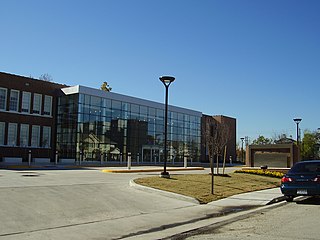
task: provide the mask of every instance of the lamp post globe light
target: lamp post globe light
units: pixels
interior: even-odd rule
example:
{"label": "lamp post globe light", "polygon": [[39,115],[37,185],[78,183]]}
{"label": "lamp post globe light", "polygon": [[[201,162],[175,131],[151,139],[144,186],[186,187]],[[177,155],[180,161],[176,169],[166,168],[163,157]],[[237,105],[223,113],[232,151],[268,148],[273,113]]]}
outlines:
{"label": "lamp post globe light", "polygon": [[165,114],[164,133],[164,169],[161,173],[160,177],[169,178],[170,178],[170,176],[166,169],[167,165],[167,155],[168,157],[167,148],[167,134],[168,116],[168,90],[170,85],[175,79],[175,77],[169,76],[162,76],[158,78],[160,79],[160,81],[164,84],[165,88]]}

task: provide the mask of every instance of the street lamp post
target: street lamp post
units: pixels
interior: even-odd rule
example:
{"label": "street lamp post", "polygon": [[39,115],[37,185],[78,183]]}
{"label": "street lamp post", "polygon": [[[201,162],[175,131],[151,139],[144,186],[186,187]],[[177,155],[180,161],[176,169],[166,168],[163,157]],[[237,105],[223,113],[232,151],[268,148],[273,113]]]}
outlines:
{"label": "street lamp post", "polygon": [[160,177],[169,178],[170,178],[170,176],[168,172],[166,171],[167,159],[167,136],[168,110],[168,90],[170,85],[175,79],[174,77],[170,76],[162,76],[158,78],[160,79],[160,81],[164,84],[166,92],[165,93],[165,124],[164,128],[165,132],[164,147],[164,171],[162,172],[161,173]]}
{"label": "street lamp post", "polygon": [[299,138],[300,140],[299,131],[299,123],[303,120],[300,118],[295,118],[293,119],[296,124],[297,127],[296,132],[297,130],[296,136],[297,140],[295,141],[297,141],[298,153],[298,162],[300,159],[300,144],[299,140],[300,142]]}
{"label": "street lamp post", "polygon": [[244,160],[243,162],[244,159],[244,155],[243,157],[244,153],[243,155],[244,152],[243,148],[244,138],[242,138],[244,137],[240,138],[242,142],[241,153],[241,160],[243,164]]}
{"label": "street lamp post", "polygon": [[300,140],[299,131],[299,123],[303,120],[299,118],[294,118],[296,119],[293,119],[297,126],[297,136],[296,134],[297,140],[297,144],[299,147],[299,138]]}

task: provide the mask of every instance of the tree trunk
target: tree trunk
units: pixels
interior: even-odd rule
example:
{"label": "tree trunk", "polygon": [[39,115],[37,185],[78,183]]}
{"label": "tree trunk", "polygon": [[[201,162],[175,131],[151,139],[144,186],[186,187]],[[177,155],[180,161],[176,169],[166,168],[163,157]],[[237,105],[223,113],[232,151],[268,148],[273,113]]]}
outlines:
{"label": "tree trunk", "polygon": [[213,160],[213,156],[211,156],[209,155],[210,162],[211,174],[211,194],[214,194],[214,171]]}
{"label": "tree trunk", "polygon": [[225,170],[226,158],[227,144],[224,149],[224,153],[223,164],[223,174],[225,174]]}
{"label": "tree trunk", "polygon": [[216,165],[217,171],[217,175],[219,175],[219,154],[217,154],[216,157],[216,161],[217,167]]}

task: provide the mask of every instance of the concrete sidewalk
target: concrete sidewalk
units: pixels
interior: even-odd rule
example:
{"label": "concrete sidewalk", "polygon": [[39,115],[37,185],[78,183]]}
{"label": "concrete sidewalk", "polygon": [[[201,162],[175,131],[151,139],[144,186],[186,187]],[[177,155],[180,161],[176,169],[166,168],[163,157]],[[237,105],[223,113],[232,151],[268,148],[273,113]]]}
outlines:
{"label": "concrete sidewalk", "polygon": [[[128,236],[122,236],[126,239],[169,239],[173,236],[181,235],[181,234],[211,225],[216,224],[221,224],[224,222],[234,221],[239,218],[242,218],[255,212],[265,210],[269,208],[273,208],[281,205],[284,199],[279,188],[270,189],[264,190],[241,194],[233,196],[203,205],[194,206],[187,209],[176,209],[167,213],[171,218],[165,225],[161,225],[157,228],[137,234],[132,234]],[[183,199],[176,194],[165,193],[169,197],[180,199]],[[165,218],[162,216],[157,216],[160,218]]]}

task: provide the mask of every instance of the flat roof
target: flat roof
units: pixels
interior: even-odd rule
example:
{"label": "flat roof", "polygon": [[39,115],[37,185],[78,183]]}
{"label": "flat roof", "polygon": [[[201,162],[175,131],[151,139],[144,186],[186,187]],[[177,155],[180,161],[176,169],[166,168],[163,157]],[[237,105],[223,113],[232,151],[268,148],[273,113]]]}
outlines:
{"label": "flat roof", "polygon": [[[62,91],[65,95],[80,94],[84,94],[98,97],[107,98],[120,101],[141,105],[152,107],[160,109],[164,109],[165,107],[164,103],[159,103],[157,102],[129,96],[112,92],[108,92],[98,89],[88,87],[80,85],[75,86],[68,87],[60,89],[62,90]],[[186,114],[202,117],[202,112],[196,111],[193,110],[180,107],[169,105],[167,110]]]}

